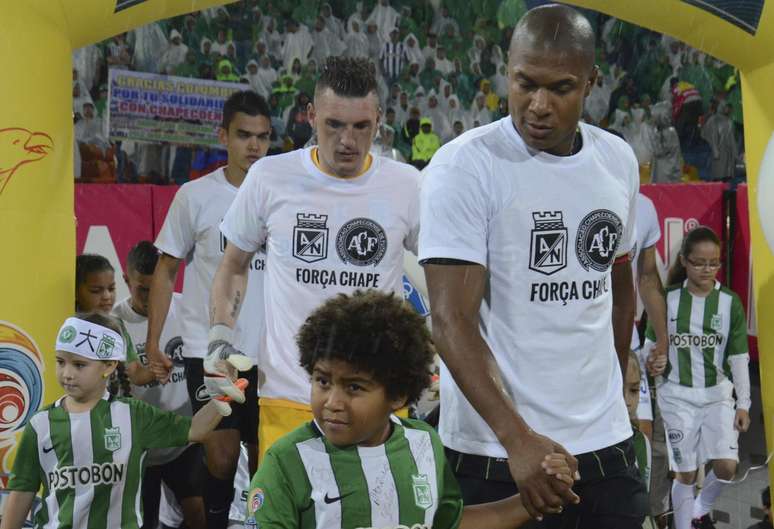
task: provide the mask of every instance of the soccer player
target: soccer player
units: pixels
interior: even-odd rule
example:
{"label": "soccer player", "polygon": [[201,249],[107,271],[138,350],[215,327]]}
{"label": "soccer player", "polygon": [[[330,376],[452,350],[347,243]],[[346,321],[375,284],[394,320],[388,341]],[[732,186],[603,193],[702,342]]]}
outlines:
{"label": "soccer player", "polygon": [[401,294],[404,248],[415,252],[418,229],[418,200],[419,172],[413,167],[368,153],[379,124],[380,112],[375,78],[367,60],[333,57],[324,64],[308,114],[318,136],[318,146],[266,158],[254,164],[220,228],[229,242],[213,284],[211,298],[212,328],[210,332],[211,358],[228,357],[233,325],[245,298],[245,274],[253,253],[265,246],[270,267],[266,271],[264,289],[266,312],[267,345],[258,360],[262,375],[259,430],[259,446],[262,453],[278,438],[311,419],[308,375],[298,364],[298,351],[294,337],[310,312],[330,297],[360,288],[374,288]]}
{"label": "soccer player", "polygon": [[96,313],[66,319],[56,337],[56,377],[65,395],[35,414],[25,427],[18,449],[8,488],[12,491],[5,505],[0,529],[21,529],[38,490],[43,487],[41,507],[35,516],[35,527],[101,527],[137,529],[143,524],[139,507],[144,458],[149,449],[180,447],[192,442],[203,442],[221,419],[220,407],[208,403],[192,418],[161,410],[136,399],[118,398],[108,391],[108,381],[126,357],[126,349],[118,322],[114,318]]}
{"label": "soccer player", "polygon": [[[518,526],[529,518],[517,495],[495,503],[464,508],[458,485],[445,458],[443,446],[434,430],[424,422],[394,417],[395,411],[418,399],[429,383],[434,352],[424,321],[397,295],[371,290],[330,298],[310,315],[297,334],[301,365],[312,379],[311,402],[314,418],[272,445],[251,483],[246,528],[284,529],[336,529],[353,528],[432,527],[436,529],[504,529]],[[547,476],[573,484],[564,454],[551,454],[542,463]]]}
{"label": "soccer player", "polygon": [[[155,243],[161,254],[151,284],[146,355],[158,379],[164,383],[168,380],[174,362],[160,350],[160,339],[168,312],[180,262],[186,261],[180,317],[182,328],[183,348],[182,353],[189,396],[194,412],[211,398],[206,384],[214,382],[204,373],[203,360],[207,352],[209,321],[208,309],[210,289],[216,269],[224,251],[231,243],[221,234],[218,226],[235,197],[251,165],[263,157],[268,149],[270,130],[270,111],[264,99],[252,91],[234,93],[224,104],[222,126],[219,131],[219,137],[228,154],[227,165],[205,176],[183,185],[177,193]],[[229,507],[233,494],[233,482],[240,450],[240,439],[251,446],[251,469],[256,467],[257,439],[257,372],[255,365],[264,329],[263,296],[262,292],[265,261],[261,254],[246,263],[245,286],[241,293],[245,306],[242,317],[235,325],[234,345],[243,353],[252,365],[245,376],[249,383],[244,404],[235,405],[233,414],[222,422],[204,445],[208,474],[205,481],[204,500],[207,513],[207,526],[211,529],[224,529],[227,523]]]}
{"label": "soccer player", "polygon": [[638,166],[632,149],[622,140],[594,126],[579,123],[584,101],[596,80],[594,31],[586,17],[568,6],[548,5],[530,10],[515,27],[509,54],[509,117],[468,132],[442,147],[425,170],[421,196],[420,262],[424,263],[431,305],[434,340],[442,357],[440,434],[468,505],[495,500],[519,491],[533,519],[567,502],[571,491],[564,483],[547,479],[539,466],[546,454],[565,450],[576,456],[581,478],[574,487],[582,502],[569,505],[560,515],[547,515],[539,527],[639,529],[647,509],[647,493],[634,465],[632,431],[623,397],[622,378],[628,363],[634,309],[633,280],[628,256],[634,245]]}
{"label": "soccer player", "polygon": [[[173,511],[181,507],[186,526],[192,529],[206,527],[203,499],[204,475],[201,444],[195,444],[176,448],[150,451],[145,462],[147,467],[143,481],[143,526],[156,527],[158,520],[162,480],[171,489],[175,500],[169,508]],[[147,365],[145,350],[148,322],[148,302],[151,282],[159,254],[151,241],[141,241],[130,250],[127,257],[124,278],[131,294],[113,308],[113,315],[121,320],[134,343],[141,362]],[[158,408],[188,417],[192,416],[192,407],[188,396],[181,352],[182,344],[179,315],[182,295],[173,294],[159,343],[161,349],[173,363],[169,383],[161,384],[157,381],[132,387],[132,395]]]}
{"label": "soccer player", "polygon": [[[672,500],[676,529],[712,529],[714,525],[709,515],[712,505],[735,474],[738,462],[738,435],[749,428],[750,389],[747,323],[743,307],[737,295],[715,280],[721,264],[720,240],[710,228],[700,225],[685,235],[678,260],[668,276],[667,301],[667,321],[669,340],[668,362],[662,371],[666,381],[657,388],[657,399],[666,428],[670,467],[676,474],[672,487]],[[706,476],[700,493],[694,501],[694,485],[698,466],[710,460],[713,468]],[[652,347],[656,335],[650,326],[646,334],[646,352]]]}

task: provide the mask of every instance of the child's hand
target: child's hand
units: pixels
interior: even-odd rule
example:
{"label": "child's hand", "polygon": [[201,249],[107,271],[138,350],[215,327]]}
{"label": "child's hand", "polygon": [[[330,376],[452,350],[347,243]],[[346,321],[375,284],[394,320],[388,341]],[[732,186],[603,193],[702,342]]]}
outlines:
{"label": "child's hand", "polygon": [[[575,480],[580,479],[580,475],[576,472],[575,476],[571,475],[570,467],[564,454],[556,453],[551,453],[553,454],[546,455],[541,465],[547,475],[552,475],[571,486],[573,485]],[[576,504],[579,500],[576,495]]]}

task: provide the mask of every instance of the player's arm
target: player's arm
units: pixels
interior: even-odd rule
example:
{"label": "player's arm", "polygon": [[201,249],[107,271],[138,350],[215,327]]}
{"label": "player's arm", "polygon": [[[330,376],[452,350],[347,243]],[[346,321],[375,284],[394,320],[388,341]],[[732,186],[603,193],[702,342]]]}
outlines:
{"label": "player's arm", "polygon": [[577,463],[562,447],[551,440],[532,431],[517,411],[510,397],[505,390],[497,364],[479,329],[479,310],[486,284],[486,271],[483,266],[476,264],[444,261],[431,259],[424,264],[431,306],[433,310],[432,327],[436,347],[460,389],[482,418],[486,421],[508,453],[511,472],[522,494],[525,508],[533,518],[561,506],[563,502],[574,501],[574,496],[569,486],[546,475],[541,466],[544,457],[552,452],[566,453],[575,474]]}
{"label": "player's arm", "polygon": [[230,414],[230,405],[226,403],[225,406],[228,406],[228,412],[225,412],[226,408],[222,405],[217,405],[213,398],[192,417],[191,426],[189,430],[188,437],[189,442],[194,443],[200,443],[205,441],[210,433],[214,430],[224,416]]}
{"label": "player's arm", "polygon": [[638,261],[638,289],[651,325],[657,339],[651,351],[654,361],[665,364],[668,345],[666,318],[666,303],[663,286],[658,271],[655,245],[642,249]]}
{"label": "player's arm", "polygon": [[625,379],[630,351],[631,339],[635,310],[635,302],[631,264],[628,257],[620,258],[613,264],[611,274],[612,304],[612,322],[615,347],[623,377]]}
{"label": "player's arm", "polygon": [[210,326],[224,325],[231,329],[235,327],[238,316],[246,294],[248,280],[249,264],[254,252],[247,252],[232,244],[227,244],[223,257],[214,277],[210,298]]}
{"label": "player's arm", "polygon": [[166,253],[161,253],[153,274],[149,294],[148,326],[145,350],[151,369],[158,380],[166,383],[173,365],[171,360],[159,350],[159,342],[169,309],[181,260]]}
{"label": "player's arm", "polygon": [[0,522],[0,529],[20,529],[23,527],[31,507],[36,493],[27,491],[15,491],[11,491],[4,503],[4,508]]}

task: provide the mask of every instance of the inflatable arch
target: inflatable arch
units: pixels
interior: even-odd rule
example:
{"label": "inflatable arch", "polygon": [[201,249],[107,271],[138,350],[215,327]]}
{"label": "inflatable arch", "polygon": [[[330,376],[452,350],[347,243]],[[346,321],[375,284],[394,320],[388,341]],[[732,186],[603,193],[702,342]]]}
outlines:
{"label": "inflatable arch", "polygon": [[4,80],[0,85],[0,245],[0,432],[0,489],[4,484],[11,462],[10,453],[22,426],[41,403],[49,403],[60,394],[53,367],[53,346],[58,325],[73,310],[75,246],[73,191],[72,50],[153,21],[229,2],[225,0],[28,0],[2,3],[3,37],[0,41],[0,68]]}

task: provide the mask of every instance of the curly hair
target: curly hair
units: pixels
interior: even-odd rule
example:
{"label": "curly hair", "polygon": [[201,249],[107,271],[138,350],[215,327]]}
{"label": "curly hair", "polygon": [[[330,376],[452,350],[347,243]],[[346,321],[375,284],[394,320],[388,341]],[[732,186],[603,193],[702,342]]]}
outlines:
{"label": "curly hair", "polygon": [[[131,396],[131,385],[126,372],[126,367],[124,362],[117,362],[117,367],[111,376],[108,381],[108,392],[113,396],[122,396],[127,397]],[[124,337],[126,339],[122,324],[117,318],[96,312],[75,314],[77,318],[109,329]]]}
{"label": "curly hair", "polygon": [[377,84],[372,61],[362,58],[348,58],[332,56],[327,58],[322,68],[321,73],[316,85],[315,94],[319,94],[328,87],[338,96],[361,98],[377,92]]}
{"label": "curly hair", "polygon": [[394,295],[375,290],[358,290],[350,295],[341,294],[328,300],[311,314],[302,326],[297,337],[301,366],[311,375],[317,362],[321,360],[341,360],[364,372],[371,374],[376,381],[384,386],[389,399],[406,398],[408,404],[416,402],[425,388],[429,385],[434,352],[430,336],[423,319],[402,300]]}

